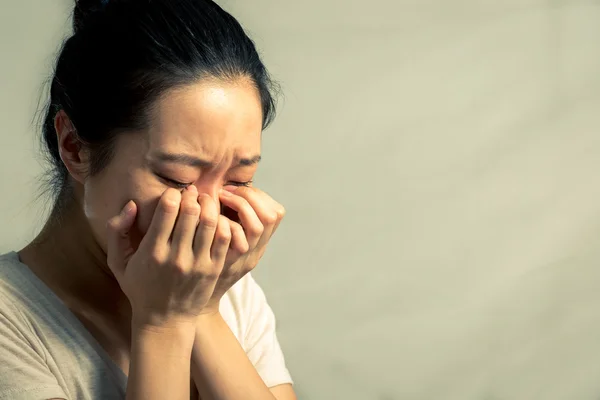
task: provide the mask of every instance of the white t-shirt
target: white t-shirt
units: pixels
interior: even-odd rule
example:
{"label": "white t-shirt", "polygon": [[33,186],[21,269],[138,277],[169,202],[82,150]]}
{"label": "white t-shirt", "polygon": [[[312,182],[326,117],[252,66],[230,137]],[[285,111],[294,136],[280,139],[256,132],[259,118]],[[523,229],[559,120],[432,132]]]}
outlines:
{"label": "white t-shirt", "polygon": [[[27,266],[20,262],[16,251],[0,256],[0,400],[38,400],[54,398],[64,398],[70,400],[125,399],[127,377],[76,317],[62,302]],[[229,290],[221,301],[221,313],[265,383],[269,387],[292,382],[275,332],[275,319],[263,292],[249,273]]]}

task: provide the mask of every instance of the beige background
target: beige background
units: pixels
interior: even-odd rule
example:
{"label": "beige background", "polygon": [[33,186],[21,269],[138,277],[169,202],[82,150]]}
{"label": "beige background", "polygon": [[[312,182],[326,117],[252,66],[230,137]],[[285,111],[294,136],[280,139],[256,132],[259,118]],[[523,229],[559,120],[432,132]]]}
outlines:
{"label": "beige background", "polygon": [[[265,160],[258,182],[288,208],[289,216],[256,274],[278,315],[280,338],[302,399],[321,400],[407,399],[506,400],[598,399],[600,395],[600,193],[600,2],[589,0],[356,0],[254,1],[228,0],[221,3],[241,20],[258,43],[273,74],[283,85],[286,97],[279,118],[265,136]],[[32,202],[41,168],[34,159],[38,133],[31,121],[58,42],[68,28],[70,1],[0,0],[0,118],[3,136],[0,151],[0,250],[18,249],[40,228],[41,203]]]}

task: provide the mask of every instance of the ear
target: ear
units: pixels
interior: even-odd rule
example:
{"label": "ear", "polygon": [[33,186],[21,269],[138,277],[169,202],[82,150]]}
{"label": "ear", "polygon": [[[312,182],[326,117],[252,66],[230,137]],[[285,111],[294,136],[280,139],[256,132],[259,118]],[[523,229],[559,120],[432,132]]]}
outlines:
{"label": "ear", "polygon": [[57,137],[60,157],[72,177],[78,182],[83,184],[85,178],[89,160],[88,153],[78,136],[77,131],[67,114],[61,109],[55,117],[54,124]]}

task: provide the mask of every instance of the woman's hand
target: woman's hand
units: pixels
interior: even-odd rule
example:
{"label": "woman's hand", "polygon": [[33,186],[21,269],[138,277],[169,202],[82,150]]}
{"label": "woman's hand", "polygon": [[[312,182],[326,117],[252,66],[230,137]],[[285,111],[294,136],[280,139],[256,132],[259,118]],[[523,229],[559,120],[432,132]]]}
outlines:
{"label": "woman's hand", "polygon": [[191,186],[182,193],[174,189],[167,189],[159,201],[150,226],[137,250],[133,250],[128,235],[137,214],[137,208],[133,201],[129,202],[120,214],[108,221],[107,262],[131,304],[134,323],[146,326],[159,327],[175,323],[195,323],[196,318],[204,312],[223,269],[231,239],[230,222],[219,214],[216,203],[208,196],[199,197],[195,187]]}
{"label": "woman's hand", "polygon": [[268,243],[285,215],[285,208],[262,191],[253,187],[241,187],[229,186],[222,190],[220,197],[221,204],[233,210],[238,215],[239,223],[228,218],[231,234],[231,242],[224,266],[211,298],[206,307],[206,311],[214,313],[218,312],[219,301],[224,294],[238,281],[246,274],[255,268],[265,251]]}

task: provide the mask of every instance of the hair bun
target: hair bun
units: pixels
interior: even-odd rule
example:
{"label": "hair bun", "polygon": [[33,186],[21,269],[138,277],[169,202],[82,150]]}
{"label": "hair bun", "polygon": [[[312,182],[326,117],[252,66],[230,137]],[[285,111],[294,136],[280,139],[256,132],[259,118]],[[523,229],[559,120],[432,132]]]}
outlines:
{"label": "hair bun", "polygon": [[81,29],[84,25],[85,20],[92,14],[104,8],[108,2],[108,0],[76,0],[73,15],[73,28],[75,32]]}

